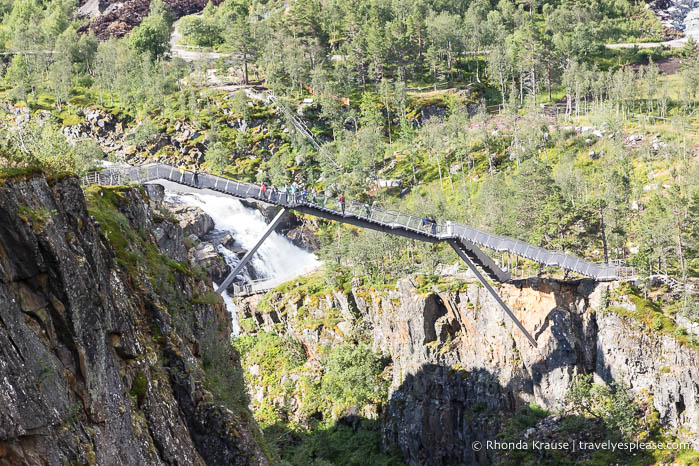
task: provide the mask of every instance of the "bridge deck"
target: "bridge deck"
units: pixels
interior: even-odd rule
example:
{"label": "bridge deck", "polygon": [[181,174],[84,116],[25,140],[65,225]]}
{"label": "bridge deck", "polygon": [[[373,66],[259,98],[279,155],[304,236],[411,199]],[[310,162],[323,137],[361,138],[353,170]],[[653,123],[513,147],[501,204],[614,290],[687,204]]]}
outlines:
{"label": "bridge deck", "polygon": [[246,283],[235,283],[232,285],[233,291],[233,296],[238,297],[243,297],[266,293],[267,292],[283,284],[286,280],[274,279],[266,279],[258,280]]}
{"label": "bridge deck", "polygon": [[451,240],[456,240],[464,253],[484,271],[489,278],[502,282],[510,280],[510,274],[502,270],[485,254],[477,246],[481,246],[494,251],[514,254],[547,266],[555,266],[600,281],[611,281],[620,279],[618,266],[596,264],[572,255],[550,251],[512,238],[490,234],[460,223],[450,222],[425,222],[422,218],[403,213],[376,208],[370,208],[363,204],[349,202],[343,210],[337,199],[318,196],[315,203],[308,199],[293,199],[282,192],[273,197],[270,189],[267,193],[262,193],[260,187],[253,184],[235,181],[209,174],[200,173],[198,183],[195,187],[193,173],[163,164],[151,164],[138,167],[124,167],[86,176],[82,182],[110,185],[122,184],[126,181],[146,182],[162,179],[196,188],[213,190],[239,198],[252,198],[315,216],[409,238],[432,243]]}

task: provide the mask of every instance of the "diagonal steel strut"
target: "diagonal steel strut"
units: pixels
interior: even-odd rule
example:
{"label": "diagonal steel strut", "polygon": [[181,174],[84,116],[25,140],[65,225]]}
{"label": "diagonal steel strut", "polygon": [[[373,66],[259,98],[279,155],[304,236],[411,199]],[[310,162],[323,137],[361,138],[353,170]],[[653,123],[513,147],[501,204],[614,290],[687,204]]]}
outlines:
{"label": "diagonal steel strut", "polygon": [[536,341],[517,318],[479,271],[474,264],[459,247],[457,241],[450,238],[449,243],[459,256],[468,266],[477,278],[484,286],[505,312],[535,348],[537,347]]}
{"label": "diagonal steel strut", "polygon": [[268,226],[265,232],[252,249],[250,249],[217,289],[216,288],[216,293],[221,294],[228,288],[234,279],[242,269],[250,260],[259,248],[280,222],[286,212],[286,208],[282,207],[281,209]]}

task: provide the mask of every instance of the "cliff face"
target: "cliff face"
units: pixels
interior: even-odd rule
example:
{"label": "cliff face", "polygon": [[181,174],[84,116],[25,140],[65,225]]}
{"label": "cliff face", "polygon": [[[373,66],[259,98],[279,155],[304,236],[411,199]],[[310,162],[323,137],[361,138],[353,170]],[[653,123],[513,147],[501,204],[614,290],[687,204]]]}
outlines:
{"label": "cliff face", "polygon": [[681,346],[671,337],[644,332],[640,324],[609,311],[599,311],[606,286],[587,281],[568,283],[530,279],[501,287],[500,294],[540,344],[538,350],[531,347],[483,288],[474,283],[464,290],[419,296],[408,282],[402,282],[399,289],[384,297],[358,298],[358,309],[366,309],[379,345],[390,354],[394,362],[393,392],[384,426],[384,438],[398,444],[412,463],[424,463],[429,457],[450,465],[479,459],[470,446],[474,440],[486,440],[492,433],[485,422],[473,414],[481,409],[513,411],[532,401],[549,410],[560,410],[570,383],[576,374],[593,374],[607,382],[615,380],[624,384],[635,398],[645,400],[649,395],[663,425],[686,428],[687,438],[697,443],[699,420],[699,356],[695,350]]}
{"label": "cliff face", "polygon": [[597,314],[596,362],[595,367],[596,373],[606,379],[622,380],[630,387],[632,392],[640,396],[647,394],[652,396],[654,405],[661,417],[661,421],[675,428],[686,429],[696,449],[699,444],[699,355],[696,350],[680,345],[673,337],[655,335],[643,329],[640,324],[611,312]]}
{"label": "cliff face", "polygon": [[[662,424],[683,430],[685,440],[698,441],[699,419],[699,356],[694,349],[680,345],[674,338],[649,331],[633,319],[622,317],[606,307],[634,305],[606,289],[610,286],[589,281],[568,282],[534,279],[502,285],[500,294],[538,342],[538,349],[533,348],[478,283],[463,283],[446,290],[432,290],[406,279],[389,291],[378,291],[355,283],[350,294],[330,293],[323,297],[284,295],[273,297],[262,307],[252,297],[240,306],[240,312],[259,326],[272,330],[280,323],[305,346],[310,354],[325,346],[356,337],[357,333],[367,333],[378,351],[389,356],[393,366],[389,401],[382,418],[382,431],[386,445],[397,444],[410,464],[466,464],[497,459],[471,449],[472,441],[492,439],[502,426],[496,412],[511,413],[533,402],[549,411],[564,408],[564,397],[575,374],[595,374],[598,380],[622,382],[636,399],[649,403],[658,413]],[[306,325],[299,316],[303,313],[318,322],[325,318],[322,325]]]}
{"label": "cliff face", "polygon": [[[224,306],[211,294],[211,289],[187,263],[181,228],[151,205],[143,191],[129,188],[92,189],[89,213],[83,193],[74,177],[47,182],[41,175],[0,180],[0,464],[236,464],[267,464],[266,458],[255,439],[259,431],[247,410],[239,363],[227,349],[231,323]],[[219,375],[210,371],[224,365],[231,367],[229,401],[212,381]]]}

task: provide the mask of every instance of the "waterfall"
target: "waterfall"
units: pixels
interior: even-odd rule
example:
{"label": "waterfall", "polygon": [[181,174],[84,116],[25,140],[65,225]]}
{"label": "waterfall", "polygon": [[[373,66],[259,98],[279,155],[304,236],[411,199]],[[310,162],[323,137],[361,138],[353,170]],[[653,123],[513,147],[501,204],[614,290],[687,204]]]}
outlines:
{"label": "waterfall", "polygon": [[[199,207],[213,219],[216,230],[230,233],[235,241],[235,247],[249,250],[254,246],[267,228],[267,222],[258,210],[245,207],[239,200],[226,196],[190,192],[174,194],[168,193],[169,197],[176,197],[177,201],[184,204]],[[287,238],[274,231],[261,246],[253,257],[250,263],[255,272],[257,279],[273,279],[280,282],[290,280],[300,275],[311,272],[319,266],[319,262],[315,255],[296,246]],[[237,336],[240,332],[235,306],[231,297],[225,291],[222,296],[233,319],[233,336]],[[220,244],[217,248],[229,266],[234,267],[239,261],[237,255]],[[250,281],[249,275],[244,271],[243,280]]]}
{"label": "waterfall", "polygon": [[[221,295],[228,311],[231,315],[232,325],[231,338],[237,338],[240,334],[240,326],[237,315],[237,310],[233,299],[226,290]],[[214,284],[215,288],[216,286],[215,282]]]}

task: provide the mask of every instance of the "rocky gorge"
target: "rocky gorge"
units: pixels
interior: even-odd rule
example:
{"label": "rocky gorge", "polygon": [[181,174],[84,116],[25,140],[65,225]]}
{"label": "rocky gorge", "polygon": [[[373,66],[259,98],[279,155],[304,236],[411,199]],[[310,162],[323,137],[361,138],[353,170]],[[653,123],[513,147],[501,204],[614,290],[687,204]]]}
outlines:
{"label": "rocky gorge", "polygon": [[158,193],[138,188],[89,188],[84,196],[76,177],[45,177],[30,170],[3,177],[0,181],[0,412],[0,464],[268,464],[259,429],[249,411],[239,363],[228,344],[231,327],[231,318],[200,268],[190,263],[183,229],[158,200]]}
{"label": "rocky gorge", "polygon": [[[585,439],[586,432],[564,430],[566,401],[566,393],[577,374],[593,374],[598,383],[616,382],[627,388],[648,418],[657,418],[661,424],[680,433],[680,438],[696,446],[699,439],[699,351],[669,335],[653,332],[629,314],[645,311],[641,302],[623,286],[595,283],[589,280],[563,281],[548,279],[519,280],[500,287],[499,293],[538,341],[538,348],[533,348],[476,281],[465,280],[443,286],[429,285],[413,278],[399,281],[395,288],[377,289],[355,280],[349,289],[309,292],[309,285],[303,282],[265,298],[253,297],[241,300],[238,307],[243,329],[249,334],[270,332],[289,336],[301,344],[309,356],[305,365],[287,374],[300,386],[304,376],[317,379],[324,369],[322,361],[329,347],[365,341],[388,360],[385,375],[390,384],[384,407],[372,403],[346,408],[341,416],[358,416],[379,421],[384,449],[397,448],[408,464],[507,464],[515,458],[472,448],[473,443],[503,438],[503,419],[535,405],[551,413],[513,439]],[[303,414],[304,390],[293,389],[280,393],[264,385],[260,365],[243,361],[255,412],[274,408],[297,423],[310,422]],[[581,452],[564,457],[568,460],[590,459]]]}
{"label": "rocky gorge", "polygon": [[[698,349],[678,332],[660,332],[652,308],[629,283],[600,285],[588,280],[529,279],[501,285],[499,292],[538,341],[538,348],[531,347],[475,279],[448,266],[437,283],[422,276],[408,277],[391,286],[375,286],[356,277],[331,284],[319,273],[292,280],[268,295],[238,300],[241,339],[234,343],[242,355],[227,351],[232,322],[221,300],[211,291],[211,281],[218,281],[230,270],[216,249],[222,244],[233,248],[236,238],[215,230],[214,220],[198,208],[168,201],[161,186],[86,189],[86,203],[75,177],[45,178],[30,171],[2,179],[0,280],[8,309],[0,325],[16,354],[5,356],[7,422],[0,440],[0,464],[51,464],[52,459],[102,464],[124,444],[130,456],[122,462],[167,463],[181,457],[188,464],[264,464],[279,453],[268,453],[262,437],[273,437],[269,424],[277,418],[312,431],[313,422],[335,418],[343,428],[358,431],[368,422],[396,464],[510,464],[515,458],[472,448],[473,443],[505,438],[591,439],[587,430],[572,431],[565,397],[577,375],[592,374],[599,383],[617,382],[630,391],[643,417],[696,447],[699,420]],[[339,404],[324,408],[329,360],[339,350],[370,347],[375,374],[368,385],[384,386],[358,402],[350,395]],[[307,250],[317,249],[316,226],[307,219],[291,217],[281,225],[282,233]],[[292,350],[294,362],[282,370],[259,359],[248,346],[269,340],[272,334],[270,351]],[[535,422],[514,434],[508,422],[523,411],[538,413]],[[269,220],[276,212],[263,204],[243,202]],[[55,414],[45,423],[36,418],[44,406]],[[21,399],[43,406],[27,412]],[[578,452],[565,460],[587,460],[586,452]],[[73,279],[66,278],[72,270],[80,271]],[[16,257],[6,251],[24,251]],[[264,425],[264,434],[253,417]]]}

